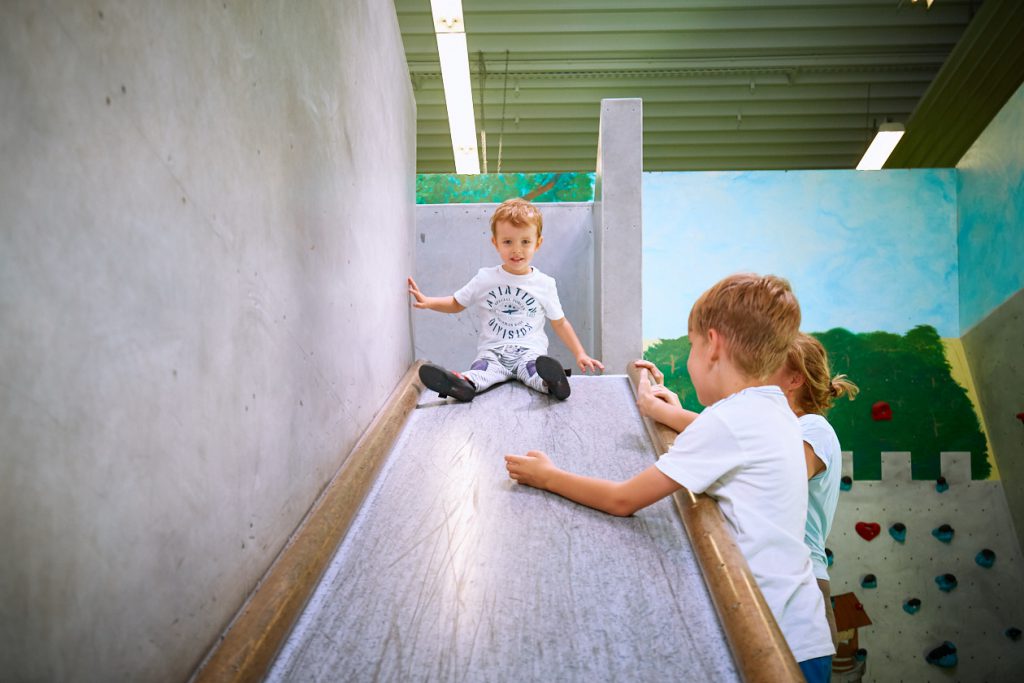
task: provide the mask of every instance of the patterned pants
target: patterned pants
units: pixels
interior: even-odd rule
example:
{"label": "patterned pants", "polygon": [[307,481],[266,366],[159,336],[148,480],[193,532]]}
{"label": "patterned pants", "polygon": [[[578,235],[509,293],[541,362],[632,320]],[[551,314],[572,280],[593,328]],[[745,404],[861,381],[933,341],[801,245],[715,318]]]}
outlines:
{"label": "patterned pants", "polygon": [[462,373],[464,377],[472,381],[479,393],[498,383],[516,379],[537,391],[543,393],[549,393],[546,385],[536,371],[536,359],[539,354],[525,347],[510,345],[496,349],[490,349],[482,352],[472,365],[470,370]]}

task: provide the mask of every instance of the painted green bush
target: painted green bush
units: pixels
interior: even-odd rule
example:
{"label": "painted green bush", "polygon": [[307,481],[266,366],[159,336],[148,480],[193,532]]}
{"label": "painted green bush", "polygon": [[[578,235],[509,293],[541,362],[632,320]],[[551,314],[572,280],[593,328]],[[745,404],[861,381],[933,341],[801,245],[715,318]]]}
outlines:
{"label": "painted green bush", "polygon": [[511,174],[488,174],[468,175],[446,174],[417,174],[417,204],[486,203],[497,203],[513,197],[523,197],[535,202],[593,202],[595,177],[594,173],[515,173]]}
{"label": "painted green bush", "polygon": [[[940,337],[934,327],[921,325],[902,335],[880,332],[855,334],[841,328],[814,334],[827,349],[834,374],[845,373],[862,389],[856,400],[839,399],[828,416],[844,449],[853,453],[855,479],[881,479],[881,452],[886,451],[910,451],[913,479],[936,479],[940,474],[940,451],[970,451],[973,479],[986,479],[990,473],[987,445],[976,414],[964,388],[953,380]],[[666,386],[682,396],[684,407],[697,411],[701,409],[686,369],[686,360],[690,346],[688,337],[659,341],[647,350],[645,358],[656,364],[666,376]],[[893,411],[891,421],[874,421],[871,408],[878,401],[887,402]]]}

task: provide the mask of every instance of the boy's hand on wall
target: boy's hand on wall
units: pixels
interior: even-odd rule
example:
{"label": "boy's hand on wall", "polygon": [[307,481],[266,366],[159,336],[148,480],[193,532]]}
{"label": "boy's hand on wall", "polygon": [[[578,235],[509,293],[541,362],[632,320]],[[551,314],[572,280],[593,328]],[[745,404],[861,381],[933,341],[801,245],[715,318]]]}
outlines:
{"label": "boy's hand on wall", "polygon": [[557,470],[548,456],[540,451],[529,451],[524,455],[509,454],[505,455],[506,468],[511,478],[519,483],[546,490],[551,475]]}
{"label": "boy's hand on wall", "polygon": [[575,358],[581,371],[585,373],[589,371],[595,373],[599,370],[604,371],[604,365],[599,361],[590,357],[587,353],[582,353]]}
{"label": "boy's hand on wall", "polygon": [[416,308],[428,308],[427,298],[419,289],[412,277],[408,277],[407,281],[409,294],[415,298],[413,305]]}

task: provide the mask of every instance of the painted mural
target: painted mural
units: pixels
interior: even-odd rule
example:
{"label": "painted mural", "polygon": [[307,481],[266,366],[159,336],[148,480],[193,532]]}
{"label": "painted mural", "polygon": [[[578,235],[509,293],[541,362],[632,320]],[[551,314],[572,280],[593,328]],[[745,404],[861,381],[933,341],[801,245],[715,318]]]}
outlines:
{"label": "painted mural", "polygon": [[589,202],[594,200],[595,173],[516,173],[512,174],[486,174],[472,175],[426,174],[417,175],[417,204],[497,203],[512,197],[522,197],[535,202]]}
{"label": "painted mural", "polygon": [[901,334],[920,324],[933,326],[942,337],[959,338],[956,177],[954,169],[915,169],[873,173],[842,171],[646,173],[643,179],[643,338],[662,339],[683,335],[690,307],[703,291],[728,274],[745,271],[775,274],[789,279],[801,304],[804,330],[828,330],[839,326],[857,333],[879,330]]}
{"label": "painted mural", "polygon": [[964,332],[980,322],[990,313],[1024,288],[1024,191],[1024,86],[1022,86],[995,118],[957,165],[960,232],[958,245],[961,271],[960,307],[961,325]]}
{"label": "painted mural", "polygon": [[[940,452],[967,451],[971,453],[971,479],[987,479],[991,473],[986,439],[966,390],[953,379],[942,341],[934,327],[921,324],[902,335],[882,332],[856,333],[840,328],[814,334],[828,350],[833,374],[847,374],[860,388],[862,393],[853,401],[839,399],[828,416],[844,450],[853,452],[854,479],[881,480],[881,452],[886,451],[910,451],[913,478],[936,480],[940,475]],[[702,410],[685,367],[690,345],[688,336],[656,342],[646,350],[645,357],[659,367],[665,375],[665,384],[682,397],[684,407],[696,411]]]}

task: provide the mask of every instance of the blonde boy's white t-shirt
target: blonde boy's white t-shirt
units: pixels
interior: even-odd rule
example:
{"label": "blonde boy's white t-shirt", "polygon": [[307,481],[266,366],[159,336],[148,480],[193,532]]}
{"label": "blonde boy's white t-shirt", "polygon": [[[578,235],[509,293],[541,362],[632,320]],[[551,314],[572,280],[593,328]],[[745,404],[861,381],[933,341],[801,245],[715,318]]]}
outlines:
{"label": "blonde boy's white t-shirt", "polygon": [[823,597],[815,581],[804,536],[808,496],[806,468],[799,425],[781,390],[776,385],[746,388],[706,408],[676,440],[673,446],[656,464],[662,472],[694,493],[704,492],[715,498],[797,662],[835,653],[825,615]]}
{"label": "blonde boy's white t-shirt", "polygon": [[556,320],[565,317],[558,296],[555,280],[534,268],[526,275],[510,274],[500,266],[480,268],[474,278],[454,294],[456,301],[477,316],[479,327],[478,352],[513,345],[521,346],[537,354],[546,354],[549,340],[544,332],[545,318]]}
{"label": "blonde boy's white t-shirt", "polygon": [[814,575],[817,579],[829,580],[825,543],[833,522],[839,497],[842,463],[841,447],[834,429],[822,415],[806,414],[799,418],[802,439],[811,446],[817,456],[825,465],[826,469],[809,480],[808,514],[805,526],[805,544],[809,547]]}

